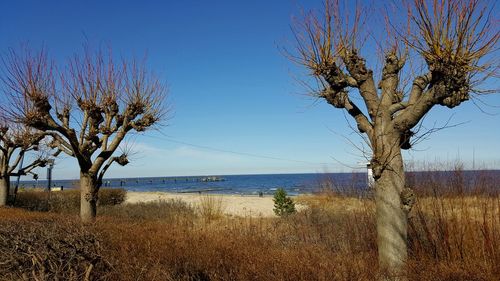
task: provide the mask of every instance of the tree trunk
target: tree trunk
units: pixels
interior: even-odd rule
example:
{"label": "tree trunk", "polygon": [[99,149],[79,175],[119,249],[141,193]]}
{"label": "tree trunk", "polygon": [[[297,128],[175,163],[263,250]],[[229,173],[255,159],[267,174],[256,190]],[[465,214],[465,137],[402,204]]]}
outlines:
{"label": "tree trunk", "polygon": [[0,206],[5,206],[7,205],[10,188],[10,177],[6,176],[7,177],[0,177]]}
{"label": "tree trunk", "polygon": [[382,137],[382,145],[378,147],[381,151],[378,151],[378,158],[384,160],[381,166],[383,167],[377,176],[376,181],[376,195],[375,193],[376,207],[377,241],[378,247],[379,263],[382,270],[387,272],[392,277],[388,280],[404,280],[403,276],[405,263],[407,259],[407,214],[402,205],[401,196],[402,192],[405,187],[405,179],[403,161],[399,144],[399,134],[392,132]]}
{"label": "tree trunk", "polygon": [[98,200],[97,191],[98,193],[97,177],[88,173],[80,172],[80,187],[81,191],[80,204],[80,217],[83,222],[91,222],[95,221],[96,216],[97,212],[97,198]]}

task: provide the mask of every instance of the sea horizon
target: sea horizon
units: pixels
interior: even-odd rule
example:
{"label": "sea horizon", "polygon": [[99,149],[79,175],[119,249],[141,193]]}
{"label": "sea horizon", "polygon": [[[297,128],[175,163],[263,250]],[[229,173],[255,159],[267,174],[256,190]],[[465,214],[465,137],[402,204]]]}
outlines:
{"label": "sea horizon", "polygon": [[[197,192],[231,194],[273,194],[277,188],[283,188],[292,195],[308,193],[313,193],[326,188],[336,188],[340,189],[351,188],[361,190],[369,188],[368,176],[366,171],[333,173],[328,172],[318,173],[290,173],[268,174],[241,174],[229,175],[217,174],[193,176],[166,176],[144,177],[123,177],[103,178],[102,188],[123,188],[128,191],[193,193]],[[468,181],[473,180],[476,176],[486,173],[491,173],[496,178],[500,178],[500,170],[493,169],[491,170],[486,169],[482,170],[460,170]],[[431,171],[409,171],[406,175],[415,175],[417,179],[430,173],[440,175],[445,180],[455,175],[456,170]],[[61,180],[57,179],[51,181],[51,187],[61,187],[67,189],[78,188],[80,179],[69,179]],[[46,188],[48,184],[48,179],[39,179],[38,181],[32,180],[24,180],[19,182],[19,188]]]}
{"label": "sea horizon", "polygon": [[[270,175],[293,175],[297,174],[302,175],[311,174],[309,175],[334,174],[366,174],[366,168],[358,168],[359,172],[354,171],[348,172],[299,172],[259,173],[225,173],[227,174],[221,173],[197,174],[198,175],[169,175],[151,176],[121,177],[104,177],[103,180],[135,179],[136,178],[177,178],[194,177],[229,176],[247,176]],[[427,172],[453,172],[457,170],[451,168],[450,169],[434,170],[436,169],[428,170],[417,170],[405,171],[405,173],[411,173],[418,172],[416,173]],[[500,172],[500,168],[487,168],[485,169],[464,169],[459,171],[468,172],[496,171]],[[52,181],[63,181],[80,180],[79,178],[53,178]],[[20,182],[26,182],[35,181],[37,180],[22,180],[21,178]],[[46,178],[39,177],[41,178],[38,181],[46,181]],[[11,182],[15,182],[17,180],[11,180]]]}

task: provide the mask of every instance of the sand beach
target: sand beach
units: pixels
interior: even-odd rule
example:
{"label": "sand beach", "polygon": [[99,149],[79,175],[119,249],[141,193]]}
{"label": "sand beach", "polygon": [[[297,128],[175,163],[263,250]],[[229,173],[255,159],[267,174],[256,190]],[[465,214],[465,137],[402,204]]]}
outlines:
{"label": "sand beach", "polygon": [[221,202],[225,214],[230,216],[255,217],[270,217],[275,216],[273,209],[274,204],[272,196],[266,196],[262,197],[249,195],[209,194],[193,194],[158,192],[134,192],[128,191],[125,203],[129,204],[141,202],[149,202],[159,200],[168,200],[172,199],[177,200],[181,200],[195,207],[200,204],[201,201],[208,196],[215,197],[216,201]]}

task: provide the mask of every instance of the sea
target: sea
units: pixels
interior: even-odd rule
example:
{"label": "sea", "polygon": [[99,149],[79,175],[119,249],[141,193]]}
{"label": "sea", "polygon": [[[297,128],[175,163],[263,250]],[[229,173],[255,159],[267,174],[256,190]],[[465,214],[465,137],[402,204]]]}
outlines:
{"label": "sea", "polygon": [[[361,191],[369,189],[368,177],[366,173],[355,173],[313,173],[291,174],[263,174],[241,175],[219,175],[197,176],[159,177],[113,178],[103,179],[103,187],[123,188],[129,191],[154,192],[197,193],[236,194],[247,195],[273,195],[278,188],[283,188],[291,195],[314,193],[325,189],[350,190],[357,190]],[[432,177],[447,181],[459,176],[463,178],[468,182],[476,181],[480,178],[487,178],[492,181],[500,184],[500,170],[483,170],[481,171],[462,171],[458,174],[454,171],[424,172],[412,172],[408,174],[414,180]],[[78,178],[68,180],[52,180],[51,187],[61,187],[65,189],[78,188],[79,184]],[[49,185],[46,180],[32,181],[21,181],[18,187],[25,188],[40,187],[45,188]]]}
{"label": "sea", "polygon": [[[302,174],[263,174],[241,175],[221,175],[199,176],[157,177],[115,178],[104,179],[102,187],[123,188],[129,191],[154,192],[158,191],[163,192],[190,193],[216,193],[220,194],[263,195],[273,194],[279,188],[284,188],[288,194],[293,195],[316,192],[326,187],[331,187],[332,185],[345,187],[349,186],[358,189],[362,189],[367,187],[367,175],[364,173],[306,173]],[[79,184],[78,178],[68,180],[51,180],[51,187],[62,187],[65,189],[78,188]],[[48,186],[47,180],[41,180],[35,181],[32,180],[28,181],[20,181],[19,187],[28,189],[33,187],[44,188]]]}

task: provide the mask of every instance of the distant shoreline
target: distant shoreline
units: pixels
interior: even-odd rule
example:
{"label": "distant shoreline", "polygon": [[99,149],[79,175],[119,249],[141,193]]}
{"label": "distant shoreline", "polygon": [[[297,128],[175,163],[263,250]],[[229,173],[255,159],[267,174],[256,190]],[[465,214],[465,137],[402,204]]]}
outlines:
{"label": "distant shoreline", "polygon": [[[290,196],[315,193],[326,189],[339,190],[354,190],[361,191],[369,189],[369,178],[367,173],[357,173],[338,173],[270,174],[248,175],[230,175],[199,177],[148,177],[121,179],[105,179],[101,188],[122,188],[130,192],[169,192],[175,194],[230,194],[239,196],[243,194],[257,196],[261,193],[265,195],[273,195],[278,188],[284,188]],[[447,171],[407,172],[408,181],[416,182],[432,178],[437,181],[447,182],[456,177],[458,172],[466,185],[472,184],[477,179],[486,176],[496,179],[500,179],[500,170],[469,170],[465,171]],[[56,187],[67,189],[79,188],[79,180],[53,180],[51,186]],[[36,185],[41,188],[47,188],[47,181],[21,181],[19,187],[29,189]],[[14,182],[11,186],[15,186]]]}
{"label": "distant shoreline", "polygon": [[[200,175],[182,176],[184,175],[176,176],[157,176],[135,177],[120,177],[104,178],[103,181],[116,181],[123,180],[146,179],[159,179],[166,178],[164,179],[183,178],[197,178],[217,176],[221,177],[248,176],[262,176],[285,175],[283,176],[292,175],[321,175],[344,174],[366,174],[366,169],[360,166],[359,171],[343,172],[321,172],[313,173],[315,172],[295,173],[260,173],[238,174],[206,174]],[[410,171],[406,171],[406,173],[439,173],[456,172],[452,168],[447,170],[426,170]],[[467,173],[474,172],[499,172],[500,174],[500,169],[473,169],[469,170],[463,170],[461,171]],[[79,178],[56,178],[52,181],[62,181],[66,182],[79,181]],[[37,181],[31,179],[29,180],[21,180],[20,183],[28,184],[33,184]],[[37,180],[39,181],[37,182],[48,182],[45,178]],[[15,180],[10,179],[12,183],[15,183]]]}

